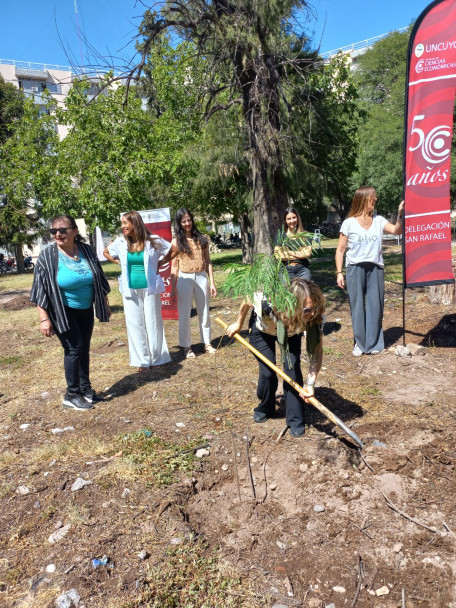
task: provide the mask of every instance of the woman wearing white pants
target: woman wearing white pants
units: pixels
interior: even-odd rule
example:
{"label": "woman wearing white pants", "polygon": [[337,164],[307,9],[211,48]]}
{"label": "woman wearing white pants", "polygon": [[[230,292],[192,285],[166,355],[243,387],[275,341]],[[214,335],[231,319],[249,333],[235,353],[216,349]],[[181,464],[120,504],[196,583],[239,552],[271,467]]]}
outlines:
{"label": "woman wearing white pants", "polygon": [[[159,237],[149,234],[139,213],[133,210],[123,215],[121,219],[123,236],[119,237],[104,250],[104,255],[109,261],[120,264],[122,271],[119,281],[119,290],[122,294],[128,338],[130,366],[139,367],[140,373],[149,370],[151,366],[160,365],[171,361],[165,337],[161,309],[160,295],[165,289],[163,281],[158,272],[158,266],[169,260],[171,256],[170,243]],[[159,258],[165,254],[164,259]]]}
{"label": "woman wearing white pants", "polygon": [[173,252],[177,249],[177,255],[173,261],[171,276],[171,299],[177,299],[179,318],[179,343],[183,350],[186,358],[194,358],[195,355],[191,347],[191,335],[190,318],[192,303],[194,296],[198,317],[201,340],[204,344],[206,352],[213,354],[215,350],[211,344],[211,331],[209,309],[209,301],[211,295],[215,297],[217,293],[214,281],[213,269],[209,254],[209,243],[207,237],[201,234],[196,227],[191,212],[184,208],[180,208],[177,213],[175,220],[175,238],[172,242]]}

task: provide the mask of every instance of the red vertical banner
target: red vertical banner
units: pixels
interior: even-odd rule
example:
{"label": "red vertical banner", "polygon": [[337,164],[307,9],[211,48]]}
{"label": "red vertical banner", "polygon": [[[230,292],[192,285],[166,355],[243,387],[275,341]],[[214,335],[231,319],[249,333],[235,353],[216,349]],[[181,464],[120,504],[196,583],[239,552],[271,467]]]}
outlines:
{"label": "red vertical banner", "polygon": [[452,267],[451,242],[450,192],[451,149],[454,107],[456,90],[456,0],[436,0],[425,9],[416,22],[410,37],[408,53],[405,116],[404,175],[405,195],[404,242],[404,287],[412,287],[455,282]]}
{"label": "red vertical banner", "polygon": [[[147,228],[153,235],[157,235],[170,242],[172,238],[170,212],[169,208],[156,209],[143,211],[139,212]],[[159,267],[159,272],[165,284],[165,291],[161,295],[162,318],[168,320],[173,320],[178,319],[177,303],[172,301],[170,297],[171,283],[170,275],[171,273],[171,263]]]}

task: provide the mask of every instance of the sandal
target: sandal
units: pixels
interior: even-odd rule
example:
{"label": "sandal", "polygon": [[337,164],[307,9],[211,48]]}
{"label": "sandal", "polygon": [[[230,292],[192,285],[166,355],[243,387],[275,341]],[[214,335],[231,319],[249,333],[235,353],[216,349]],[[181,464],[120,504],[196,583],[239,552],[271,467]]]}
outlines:
{"label": "sandal", "polygon": [[150,371],[150,367],[140,367],[138,370],[139,373],[142,373]]}
{"label": "sandal", "polygon": [[195,354],[192,349],[191,347],[184,349],[184,355],[186,359],[190,359],[195,358]]}
{"label": "sandal", "polygon": [[206,353],[213,354],[215,354],[217,352],[215,348],[210,344],[206,344],[208,345],[205,345],[205,349]]}

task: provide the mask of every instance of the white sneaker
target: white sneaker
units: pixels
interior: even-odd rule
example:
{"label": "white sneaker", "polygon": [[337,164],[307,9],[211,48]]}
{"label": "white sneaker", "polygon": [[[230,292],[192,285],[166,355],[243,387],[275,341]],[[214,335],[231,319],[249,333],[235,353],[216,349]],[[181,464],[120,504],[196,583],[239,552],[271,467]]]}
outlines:
{"label": "white sneaker", "polygon": [[354,357],[359,357],[363,355],[363,351],[361,350],[357,344],[356,343],[353,349],[352,353]]}

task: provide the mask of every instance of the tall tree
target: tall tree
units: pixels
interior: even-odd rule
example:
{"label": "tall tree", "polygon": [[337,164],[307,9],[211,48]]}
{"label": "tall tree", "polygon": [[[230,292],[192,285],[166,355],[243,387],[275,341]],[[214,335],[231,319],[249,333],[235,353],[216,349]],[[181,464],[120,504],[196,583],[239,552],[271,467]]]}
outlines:
{"label": "tall tree", "polygon": [[257,0],[239,0],[235,2],[216,0],[185,0],[160,2],[161,13],[146,11],[139,33],[145,39],[142,45],[143,61],[138,69],[142,69],[151,48],[164,32],[194,43],[198,56],[208,62],[207,79],[200,91],[205,103],[205,115],[208,120],[215,112],[228,109],[236,105],[240,107],[248,138],[248,155],[252,188],[254,252],[270,252],[272,239],[276,232],[288,200],[284,175],[284,160],[282,150],[287,134],[281,110],[283,105],[290,111],[290,89],[286,86],[290,72],[298,73],[304,82],[314,65],[315,55],[303,52],[306,41],[302,33],[293,33],[295,10],[308,11],[307,2],[275,0],[264,2]]}
{"label": "tall tree", "polygon": [[19,272],[24,271],[22,249],[24,245],[30,246],[44,232],[44,224],[41,218],[42,201],[51,199],[55,196],[54,187],[59,179],[56,173],[56,157],[55,152],[58,141],[55,118],[52,110],[54,106],[52,100],[48,99],[45,111],[34,104],[33,100],[29,99],[23,101],[21,118],[8,123],[8,136],[0,145],[0,191],[3,196],[0,208],[0,244],[9,247],[14,247]]}
{"label": "tall tree", "polygon": [[378,194],[379,208],[384,212],[393,211],[402,195],[403,185],[403,140],[404,118],[404,97],[406,70],[406,61],[409,32],[401,33],[395,32],[379,41],[368,51],[357,58],[355,77],[357,81],[362,105],[369,118],[360,133],[360,152],[358,160],[358,171],[354,174],[355,188],[363,184],[375,186]]}

